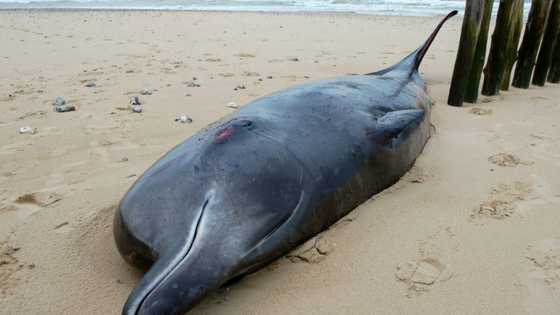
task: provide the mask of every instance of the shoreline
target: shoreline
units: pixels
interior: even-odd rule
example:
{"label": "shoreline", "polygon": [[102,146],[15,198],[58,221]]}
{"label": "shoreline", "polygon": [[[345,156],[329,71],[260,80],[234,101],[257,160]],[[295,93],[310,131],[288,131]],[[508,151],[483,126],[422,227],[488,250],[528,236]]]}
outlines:
{"label": "shoreline", "polygon": [[[155,161],[179,143],[255,99],[295,85],[353,73],[369,73],[393,65],[421,45],[440,20],[436,17],[408,17],[347,14],[307,14],[159,11],[45,10],[25,11],[0,11],[0,37],[3,45],[0,54],[0,212],[0,308],[7,314],[80,314],[103,315],[120,314],[124,302],[141,277],[141,272],[126,263],[116,249],[112,228],[115,207],[134,181]],[[560,123],[560,84],[524,90],[513,88],[497,97],[481,97],[480,103],[457,108],[446,105],[462,20],[456,17],[445,24],[419,68],[435,104],[430,114],[435,130],[411,171],[392,186],[364,203],[319,236],[326,253],[317,260],[302,261],[284,257],[203,300],[189,315],[244,314],[412,314],[542,315],[560,313],[560,176]],[[52,102],[59,96],[78,109],[67,113],[54,112]],[[143,113],[133,113],[129,99],[139,95]],[[294,256],[310,254],[304,246],[293,251]],[[25,125],[37,131],[31,135],[18,132]],[[175,121],[183,114],[193,119],[189,124]]]}
{"label": "shoreline", "polygon": [[[448,13],[440,13],[428,15],[416,15],[379,13],[373,12],[333,10],[334,11],[322,10],[315,11],[311,10],[238,10],[230,10],[218,9],[214,10],[202,9],[182,9],[150,8],[111,8],[107,7],[99,8],[91,7],[93,8],[48,8],[44,7],[30,8],[4,8],[0,7],[0,12],[86,12],[171,12],[204,13],[218,13],[225,14],[229,13],[236,14],[253,13],[279,15],[327,15],[325,16],[338,15],[386,17],[422,18],[437,18],[445,16]],[[459,12],[458,17],[461,17],[463,13]]]}

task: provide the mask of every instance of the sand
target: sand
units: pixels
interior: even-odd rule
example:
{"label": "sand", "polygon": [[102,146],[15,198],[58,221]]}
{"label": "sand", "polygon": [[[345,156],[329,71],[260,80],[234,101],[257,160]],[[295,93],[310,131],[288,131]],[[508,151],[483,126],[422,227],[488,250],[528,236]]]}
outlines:
{"label": "sand", "polygon": [[[347,14],[300,14],[177,12],[0,11],[0,310],[1,314],[119,314],[124,301],[142,274],[122,261],[112,240],[112,218],[115,205],[137,177],[165,152],[206,125],[235,110],[226,106],[232,101],[241,106],[255,98],[295,84],[343,74],[370,72],[394,63],[421,44],[439,19],[431,18],[363,16]],[[482,97],[480,104],[456,108],[445,105],[460,29],[460,17],[446,25],[421,67],[436,103],[433,113],[434,134],[412,170],[394,186],[372,198],[318,238],[257,273],[208,297],[191,314],[558,314],[560,308],[560,85],[509,91],[496,98]],[[140,95],[144,112],[138,115],[129,110],[129,98],[145,88],[153,95]],[[54,113],[51,103],[59,95],[78,110],[66,113]],[[36,128],[36,134],[18,134],[22,126]],[[177,123],[175,117],[189,115],[193,123]]]}

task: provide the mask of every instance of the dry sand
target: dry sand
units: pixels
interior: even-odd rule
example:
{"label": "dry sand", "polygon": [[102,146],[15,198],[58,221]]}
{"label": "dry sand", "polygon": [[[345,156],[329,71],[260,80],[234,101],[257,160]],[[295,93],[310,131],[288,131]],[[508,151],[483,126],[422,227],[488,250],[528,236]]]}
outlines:
{"label": "dry sand", "polygon": [[[337,75],[372,71],[394,63],[422,43],[437,22],[438,18],[382,17],[329,14],[191,13],[187,12],[0,12],[0,298],[0,314],[117,314],[141,275],[121,259],[112,240],[112,217],[115,204],[139,174],[170,148],[209,123],[235,110],[226,106],[230,101],[241,105],[257,97],[299,83]],[[437,130],[409,174],[391,188],[368,201],[319,238],[263,270],[207,298],[192,314],[560,314],[560,85],[524,90],[513,89],[497,98],[484,98],[477,107],[452,108],[445,104],[459,34],[460,18],[456,18],[444,28],[421,67],[436,103],[432,118]],[[154,90],[151,96],[141,96],[145,112],[139,115],[127,110],[129,98],[142,89]],[[76,112],[53,113],[51,102],[58,95],[79,108]],[[173,122],[179,114],[193,117],[192,125]],[[18,134],[20,126],[38,128],[35,135]],[[188,87],[195,76],[200,87]],[[96,87],[84,87],[94,80]],[[234,90],[240,84],[247,89]]]}

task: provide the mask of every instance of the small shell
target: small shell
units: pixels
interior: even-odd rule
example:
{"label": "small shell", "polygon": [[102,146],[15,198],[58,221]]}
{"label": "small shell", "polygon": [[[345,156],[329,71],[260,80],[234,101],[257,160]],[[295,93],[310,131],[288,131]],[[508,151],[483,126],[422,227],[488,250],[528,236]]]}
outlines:
{"label": "small shell", "polygon": [[191,123],[193,122],[192,118],[188,117],[190,116],[183,115],[182,116],[175,118],[176,123],[177,122],[186,123]]}
{"label": "small shell", "polygon": [[24,126],[19,128],[19,133],[22,134],[35,134],[36,130],[36,129],[29,126]]}

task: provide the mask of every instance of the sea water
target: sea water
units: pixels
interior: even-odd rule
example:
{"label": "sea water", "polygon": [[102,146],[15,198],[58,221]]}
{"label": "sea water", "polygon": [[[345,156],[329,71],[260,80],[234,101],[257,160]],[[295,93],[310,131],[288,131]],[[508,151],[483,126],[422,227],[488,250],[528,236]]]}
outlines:
{"label": "sea water", "polygon": [[[0,0],[0,9],[11,9],[15,8],[30,9],[118,9],[145,10],[182,10],[205,11],[253,11],[276,12],[350,12],[368,14],[389,15],[424,16],[442,15],[452,10],[464,11],[465,0],[164,0],[160,1],[154,0],[31,0]],[[530,0],[526,0],[526,6],[525,15],[529,10]],[[500,0],[495,0],[494,10],[496,10]]]}

